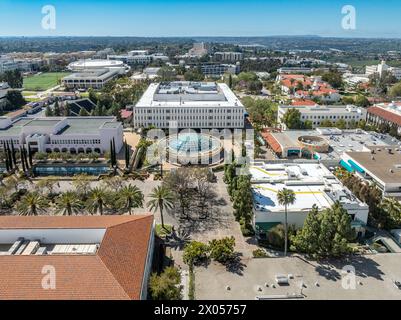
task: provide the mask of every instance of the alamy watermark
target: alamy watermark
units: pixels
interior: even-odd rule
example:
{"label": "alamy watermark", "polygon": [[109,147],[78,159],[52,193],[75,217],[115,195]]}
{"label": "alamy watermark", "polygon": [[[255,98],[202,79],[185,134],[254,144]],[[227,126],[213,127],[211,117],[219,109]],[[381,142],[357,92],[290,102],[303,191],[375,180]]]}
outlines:
{"label": "alamy watermark", "polygon": [[42,275],[44,275],[41,282],[41,285],[44,290],[55,290],[56,288],[56,270],[54,266],[50,265],[44,265],[41,271]]}
{"label": "alamy watermark", "polygon": [[343,289],[348,290],[355,290],[356,288],[356,275],[355,268],[351,265],[347,265],[343,267],[341,272],[342,278],[342,280],[341,284]]}
{"label": "alamy watermark", "polygon": [[346,5],[342,7],[341,13],[344,15],[342,19],[341,25],[344,30],[356,30],[356,9],[354,6],[350,5]]}
{"label": "alamy watermark", "polygon": [[44,7],[43,5],[41,12],[43,16],[41,22],[42,29],[47,30],[56,30],[56,10],[55,6],[51,5],[45,5]]}

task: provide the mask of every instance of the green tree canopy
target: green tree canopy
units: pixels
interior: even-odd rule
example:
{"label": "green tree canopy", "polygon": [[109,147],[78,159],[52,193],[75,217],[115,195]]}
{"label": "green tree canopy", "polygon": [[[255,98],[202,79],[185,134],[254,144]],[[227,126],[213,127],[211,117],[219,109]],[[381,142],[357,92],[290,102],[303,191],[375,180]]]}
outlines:
{"label": "green tree canopy", "polygon": [[221,239],[217,240],[215,239],[209,242],[210,253],[210,257],[214,260],[221,263],[225,263],[232,259],[234,257],[235,249],[235,238],[233,237],[228,237]]}
{"label": "green tree canopy", "polygon": [[398,83],[391,87],[389,94],[392,97],[401,97],[401,82],[398,82]]}
{"label": "green tree canopy", "polygon": [[154,274],[150,277],[149,284],[149,289],[151,296],[153,300],[182,300],[182,288],[180,284],[181,282],[181,277],[180,273],[178,269],[174,267],[167,267],[161,275]]}
{"label": "green tree canopy", "polygon": [[305,253],[317,258],[340,257],[350,253],[352,251],[349,245],[349,241],[353,240],[355,236],[354,232],[351,226],[351,218],[347,211],[337,202],[330,208],[319,213],[318,209],[315,205],[309,213],[302,229],[298,231],[296,235],[292,239],[292,249],[296,251]]}
{"label": "green tree canopy", "polygon": [[302,128],[301,115],[300,111],[294,108],[292,108],[286,112],[283,118],[283,121],[285,125],[286,125],[288,129],[300,129]]}

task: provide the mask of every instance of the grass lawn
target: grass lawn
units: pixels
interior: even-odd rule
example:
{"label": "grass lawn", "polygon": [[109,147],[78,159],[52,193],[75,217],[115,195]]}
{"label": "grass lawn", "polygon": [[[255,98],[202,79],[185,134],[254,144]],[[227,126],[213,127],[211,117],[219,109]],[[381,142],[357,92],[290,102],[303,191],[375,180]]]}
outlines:
{"label": "grass lawn", "polygon": [[44,73],[37,75],[31,76],[24,79],[24,86],[25,90],[36,91],[44,91],[58,85],[58,81],[64,77],[70,74],[71,73],[63,72],[56,72],[54,73]]}

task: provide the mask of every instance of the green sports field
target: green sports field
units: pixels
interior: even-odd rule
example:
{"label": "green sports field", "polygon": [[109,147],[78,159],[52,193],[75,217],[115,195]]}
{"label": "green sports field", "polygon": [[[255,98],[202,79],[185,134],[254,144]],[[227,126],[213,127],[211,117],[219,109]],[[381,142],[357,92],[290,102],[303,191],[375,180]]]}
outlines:
{"label": "green sports field", "polygon": [[34,91],[44,91],[49,89],[59,84],[59,80],[66,76],[70,74],[71,73],[63,72],[56,72],[52,73],[44,73],[24,78],[24,86],[25,90]]}

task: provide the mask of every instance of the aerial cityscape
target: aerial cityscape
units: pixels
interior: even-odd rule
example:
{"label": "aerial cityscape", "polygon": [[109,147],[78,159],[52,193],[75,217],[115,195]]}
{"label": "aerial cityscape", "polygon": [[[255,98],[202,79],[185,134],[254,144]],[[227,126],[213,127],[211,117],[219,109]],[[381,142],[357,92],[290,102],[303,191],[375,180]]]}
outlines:
{"label": "aerial cityscape", "polygon": [[[299,11],[288,0],[276,1],[218,1],[122,1],[59,1],[47,5],[40,1],[0,1],[0,300],[148,300],[155,303],[155,314],[190,318],[190,309],[169,309],[160,301],[205,301],[401,300],[401,36],[400,3],[391,0],[389,5],[357,0],[353,3],[308,1]],[[210,315],[246,315],[246,303],[238,303],[231,309],[209,309]],[[33,12],[24,22],[23,12]],[[294,21],[308,21],[298,26]]]}

